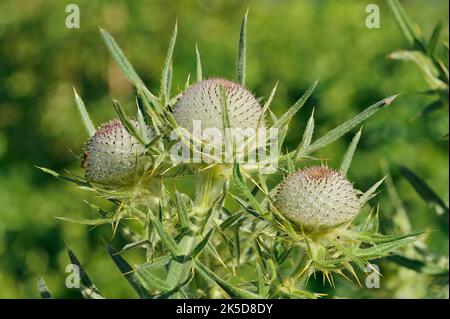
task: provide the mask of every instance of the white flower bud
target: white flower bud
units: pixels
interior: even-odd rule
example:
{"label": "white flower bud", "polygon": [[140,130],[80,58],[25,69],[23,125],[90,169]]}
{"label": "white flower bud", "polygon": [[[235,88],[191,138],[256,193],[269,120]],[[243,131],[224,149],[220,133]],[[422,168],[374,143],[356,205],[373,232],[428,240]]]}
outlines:
{"label": "white flower bud", "polygon": [[[201,121],[202,128],[216,128],[222,131],[221,96],[221,86],[223,86],[227,95],[227,105],[231,127],[244,129],[249,128],[257,129],[262,113],[262,108],[259,103],[251,92],[241,85],[225,79],[213,78],[196,83],[187,89],[178,100],[174,107],[174,116],[178,124],[192,133],[193,127],[193,121]],[[265,122],[261,120],[260,127],[265,127]]]}
{"label": "white flower bud", "polygon": [[317,166],[298,171],[288,176],[279,186],[275,204],[279,211],[289,219],[301,225],[307,229],[324,229],[336,226],[351,220],[357,215],[360,209],[360,203],[358,199],[357,194],[351,183],[339,172],[324,166]]}
{"label": "white flower bud", "polygon": [[[145,154],[146,151],[144,146],[126,130],[120,120],[115,119],[102,125],[91,138],[87,142],[82,165],[85,170],[85,174],[88,181],[112,185],[122,185],[131,183],[136,175],[142,172],[145,166],[149,161]],[[151,139],[154,135],[153,131],[147,127],[147,136]],[[136,121],[132,121],[136,128],[140,127]]]}

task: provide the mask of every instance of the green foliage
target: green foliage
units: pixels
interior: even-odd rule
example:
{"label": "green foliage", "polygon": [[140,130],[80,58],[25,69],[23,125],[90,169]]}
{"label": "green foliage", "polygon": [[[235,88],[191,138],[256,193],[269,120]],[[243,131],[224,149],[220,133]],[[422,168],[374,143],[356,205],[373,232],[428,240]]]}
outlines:
{"label": "green foliage", "polygon": [[[8,1],[0,3],[0,39],[9,45],[0,47],[0,161],[7,165],[0,165],[0,202],[3,208],[0,217],[0,275],[3,285],[0,297],[37,297],[36,278],[44,276],[53,297],[79,297],[78,292],[65,288],[65,267],[69,261],[65,255],[64,239],[76,251],[93,280],[107,297],[137,297],[126,280],[122,280],[99,237],[107,238],[111,246],[123,248],[119,253],[135,270],[147,267],[164,279],[173,256],[151,257],[152,248],[161,249],[156,230],[145,221],[146,210],[139,212],[125,203],[97,198],[98,190],[85,183],[81,175],[78,160],[90,123],[100,123],[115,116],[110,97],[121,101],[125,112],[133,117],[135,98],[144,121],[159,130],[159,137],[147,144],[154,157],[161,161],[164,129],[170,122],[157,93],[161,78],[159,71],[163,65],[166,39],[170,37],[175,17],[179,16],[180,34],[167,74],[166,96],[171,89],[169,106],[185,85],[187,74],[197,71],[197,80],[214,75],[235,78],[234,60],[236,45],[229,35],[235,34],[248,3],[217,3],[209,12],[198,2],[177,1],[170,5],[144,2],[112,3],[78,2],[82,11],[99,13],[82,20],[81,30],[64,29],[64,4]],[[271,124],[296,101],[315,78],[320,77],[320,85],[303,108],[292,117],[282,148],[295,151],[304,128],[304,147],[297,157],[287,157],[284,170],[308,166],[312,155],[338,168],[355,131],[308,156],[303,151],[311,145],[313,133],[320,137],[361,111],[361,107],[395,92],[403,92],[394,105],[380,112],[364,125],[364,132],[348,173],[360,189],[368,189],[384,174],[378,167],[378,160],[383,157],[391,163],[401,163],[425,178],[437,194],[447,194],[448,157],[446,145],[430,145],[429,140],[440,140],[447,121],[445,112],[431,112],[446,109],[445,92],[438,90],[444,96],[409,94],[428,88],[409,65],[384,59],[385,55],[404,45],[384,2],[380,2],[383,28],[379,31],[362,28],[364,5],[348,1],[344,3],[305,1],[287,1],[274,5],[264,1],[250,7],[246,56],[246,83],[258,96],[270,93],[263,101]],[[213,260],[210,270],[221,264],[219,276],[236,287],[261,296],[304,297],[312,298],[322,296],[308,290],[321,291],[329,296],[374,297],[423,296],[428,288],[418,279],[423,273],[432,272],[445,279],[445,267],[437,267],[439,257],[449,250],[441,231],[419,237],[428,245],[425,256],[406,253],[396,259],[416,271],[409,280],[416,286],[408,290],[393,277],[397,268],[391,263],[381,262],[384,287],[378,291],[354,290],[351,284],[336,279],[334,290],[311,277],[306,290],[293,287],[269,288],[276,284],[278,261],[285,259],[286,279],[295,266],[286,252],[299,250],[292,246],[281,252],[279,241],[268,247],[258,239],[269,231],[263,227],[254,207],[231,184],[233,194],[226,197],[226,207],[217,212],[209,242],[224,241],[228,256],[222,258],[228,268],[223,267],[217,255],[207,243],[198,257]],[[170,209],[162,214],[163,227],[170,231],[178,244],[197,222],[189,213],[192,209],[192,187],[196,177],[192,175],[166,182],[170,191],[175,183],[180,199],[174,195],[167,199]],[[440,29],[437,22],[448,5],[445,0],[431,3],[405,2],[405,11],[419,21],[424,30],[432,31],[426,45],[427,53],[439,53],[443,38],[448,39],[447,20]],[[437,226],[422,199],[397,171],[393,171],[393,179],[415,230]],[[126,76],[119,74],[116,66],[99,44],[98,25],[111,32],[123,48],[115,57]],[[259,202],[278,181],[277,177],[264,180],[244,174],[242,178]],[[180,297],[193,281],[194,271],[187,272],[170,291],[157,292],[153,297]],[[395,208],[385,186],[375,200],[380,203],[384,223],[389,224]],[[248,270],[247,234],[263,256]],[[92,120],[87,121],[78,102],[73,104],[73,85],[87,103]],[[33,165],[52,167],[51,175],[77,184],[61,183],[35,169]],[[202,287],[211,288],[211,295],[217,296],[216,281],[204,279]],[[119,215],[124,215],[112,238],[111,228],[98,225],[120,220]],[[409,122],[415,114],[427,114],[431,120]],[[196,41],[202,51],[195,68],[196,51],[192,47]],[[55,222],[54,216],[85,224]],[[276,96],[272,86],[278,79],[280,84]],[[78,116],[76,105],[83,119],[83,124],[76,124]],[[198,246],[208,231],[196,239]],[[150,235],[139,233],[145,226]],[[308,121],[314,107],[316,116]],[[105,32],[105,41],[114,46]],[[428,296],[438,296],[431,289]],[[264,208],[269,199],[260,202]],[[145,237],[152,235],[151,244]]]}
{"label": "green foliage", "polygon": [[[123,275],[141,298],[162,297],[200,297],[197,293],[210,294],[210,289],[191,279],[199,277],[218,288],[227,296],[234,298],[250,298],[275,297],[292,298],[316,295],[307,291],[302,278],[306,273],[307,278],[319,270],[330,284],[334,285],[333,272],[346,278],[344,270],[358,278],[353,265],[364,272],[371,260],[388,256],[395,250],[414,241],[418,233],[395,236],[380,234],[378,228],[378,216],[370,214],[360,230],[349,224],[320,231],[305,231],[302,227],[287,220],[273,205],[271,194],[276,191],[277,185],[269,193],[263,177],[258,173],[260,184],[253,179],[252,171],[246,170],[244,175],[239,164],[234,162],[231,176],[226,173],[229,169],[228,164],[216,164],[204,168],[197,182],[202,186],[197,189],[195,203],[186,207],[179,192],[175,192],[175,202],[168,197],[163,183],[159,184],[153,193],[146,194],[147,185],[136,184],[130,193],[120,189],[110,191],[90,185],[86,186],[100,195],[113,201],[118,206],[111,222],[115,230],[124,217],[134,217],[147,223],[144,234],[136,233],[146,239],[126,245],[123,251],[144,244],[152,246],[147,251],[147,263],[137,267],[136,271],[112,248],[108,245],[108,253]],[[396,96],[392,96],[376,103],[310,145],[314,124],[312,117],[305,131],[303,140],[297,149],[304,152],[294,152],[297,163],[306,155],[328,145],[377,112],[382,106],[389,105]],[[269,282],[264,282],[264,277],[268,278],[267,267],[259,267],[257,287],[246,277],[237,277],[245,288],[232,284],[231,277],[237,270],[229,271],[230,267],[240,269],[243,265],[251,263],[256,258],[260,265],[269,265],[275,274]],[[288,111],[272,123],[271,128],[280,129],[282,133],[279,143],[283,144],[290,121],[312,94],[317,84],[316,80]],[[159,98],[163,109],[170,98],[171,65],[177,29],[175,26],[164,65]],[[102,29],[109,50],[130,79],[145,92],[147,89],[137,76],[112,37]],[[224,200],[229,195],[250,214],[243,217],[238,224],[232,225],[237,219],[221,218],[217,212],[227,208]],[[86,297],[102,298],[73,253],[69,250],[70,261],[81,269],[82,294]],[[246,14],[242,23],[238,59],[238,77],[243,85],[245,77],[245,40]],[[119,103],[114,99],[113,103],[120,120],[129,133],[142,143],[146,143],[139,131],[129,120]],[[288,260],[295,263],[297,256],[292,255],[293,247],[302,248],[301,264],[288,276],[282,273],[283,263]],[[220,94],[223,131],[231,126],[228,111],[226,89],[221,85]],[[361,134],[361,130],[353,140],[343,160],[340,171],[347,172]],[[234,232],[234,241],[221,243],[214,240],[214,229],[227,239],[227,227]],[[164,136],[161,142],[161,164],[169,155],[168,136]],[[298,164],[292,161],[290,154],[281,155],[279,159],[287,158],[280,170],[287,164],[289,172],[293,172]],[[360,197],[362,205],[367,202],[381,183],[381,180]],[[172,215],[178,216],[179,228],[182,232],[170,230],[168,223]],[[155,258],[167,265],[159,275],[148,268],[159,268],[150,261]],[[229,182],[234,182],[242,194],[228,194]],[[219,176],[224,180],[222,193],[216,198],[212,190],[220,185]],[[243,226],[257,228],[255,234],[245,232]],[[265,190],[262,201],[256,197],[258,189]],[[162,181],[166,170],[153,177]],[[255,249],[254,244],[258,246],[258,256],[249,252]],[[228,265],[226,260],[234,257],[237,261]],[[247,186],[249,182],[254,184],[256,193]],[[60,175],[50,170],[42,169],[56,177]],[[163,123],[166,118],[162,115],[158,119]],[[218,263],[212,264],[210,258],[217,259]],[[191,226],[189,216],[193,217],[195,221]],[[217,252],[229,251],[231,256]],[[148,151],[158,148],[154,144]],[[173,257],[167,260],[167,253]],[[248,253],[240,255],[244,249]],[[210,266],[204,265],[205,259]],[[257,291],[265,293],[260,296]],[[271,247],[279,247],[274,251]]]}

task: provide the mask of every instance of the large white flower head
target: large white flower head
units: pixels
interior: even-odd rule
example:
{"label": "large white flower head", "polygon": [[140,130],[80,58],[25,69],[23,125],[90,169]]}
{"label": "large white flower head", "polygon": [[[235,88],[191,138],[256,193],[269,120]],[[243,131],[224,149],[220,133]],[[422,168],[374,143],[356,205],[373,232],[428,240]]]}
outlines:
{"label": "large white flower head", "polygon": [[[100,126],[94,135],[87,142],[82,165],[85,170],[85,174],[88,181],[112,185],[119,185],[131,183],[136,175],[143,172],[145,165],[149,163],[145,148],[138,140],[129,133],[119,119],[114,119]],[[153,131],[147,127],[147,134],[150,140],[154,135]],[[132,124],[139,129],[138,121],[131,120]]]}
{"label": "large white flower head", "polygon": [[[198,82],[190,87],[183,93],[174,106],[174,117],[180,127],[184,129],[192,136],[195,141],[200,141],[204,144],[195,146],[196,150],[201,152],[203,162],[210,163],[233,163],[235,157],[237,162],[244,162],[246,157],[248,162],[255,162],[256,153],[264,148],[266,140],[266,129],[262,107],[251,92],[241,85],[224,79],[213,78]],[[229,126],[224,130],[222,110],[224,106],[224,102],[226,102],[227,116],[229,120]],[[222,101],[225,95],[227,101]]]}
{"label": "large white flower head", "polygon": [[292,221],[308,229],[314,230],[330,228],[347,222],[354,218],[358,213],[360,209],[360,203],[355,190],[350,182],[339,172],[324,166],[317,166],[298,171],[290,175],[280,184],[276,198],[275,204],[282,214]]}
{"label": "large white flower head", "polygon": [[227,97],[227,107],[229,115],[231,127],[244,129],[249,128],[257,129],[259,127],[265,127],[264,121],[260,121],[263,110],[256,98],[251,92],[241,85],[224,79],[215,78],[198,82],[187,89],[181,96],[174,106],[174,116],[179,126],[184,128],[192,133],[193,125],[193,121],[201,121],[202,128],[216,128],[220,130],[223,128],[222,122],[221,101],[221,86],[225,89]]}

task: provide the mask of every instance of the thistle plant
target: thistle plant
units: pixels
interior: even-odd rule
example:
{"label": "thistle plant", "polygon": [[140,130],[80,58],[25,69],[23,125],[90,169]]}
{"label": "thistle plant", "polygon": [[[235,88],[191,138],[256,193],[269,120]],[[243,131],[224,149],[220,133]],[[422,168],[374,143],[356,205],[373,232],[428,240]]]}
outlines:
{"label": "thistle plant", "polygon": [[[313,93],[317,80],[310,86],[299,100],[278,117],[270,109],[277,85],[265,99],[258,98],[245,87],[246,67],[246,33],[247,15],[244,15],[240,31],[236,81],[217,78],[203,79],[200,55],[197,49],[197,82],[191,85],[188,80],[183,91],[172,94],[173,53],[177,32],[177,25],[172,35],[162,72],[159,94],[153,93],[147,88],[110,34],[102,29],[102,36],[113,57],[136,91],[136,121],[127,115],[118,101],[112,102],[119,117],[96,130],[81,98],[75,93],[76,103],[89,136],[82,164],[86,177],[66,176],[43,167],[44,171],[96,193],[116,206],[112,213],[100,208],[100,218],[77,221],[64,216],[59,218],[89,225],[112,224],[114,230],[122,232],[129,242],[115,250],[108,244],[108,253],[125,278],[142,298],[315,298],[320,296],[307,288],[307,278],[319,272],[332,286],[336,275],[358,282],[371,260],[387,256],[414,240],[418,233],[388,235],[380,233],[377,211],[366,206],[381,184],[382,180],[363,193],[348,180],[347,172],[361,135],[361,129],[355,134],[338,170],[322,165],[305,168],[305,159],[314,160],[313,153],[333,142],[391,103],[396,96],[388,97],[368,107],[359,114],[313,141],[315,124],[313,114],[309,119],[297,150],[284,152],[283,143],[291,120]],[[254,162],[238,161],[242,145],[233,145],[229,162],[210,150],[222,151],[225,145],[194,134],[194,121],[199,121],[202,126],[224,133],[228,129],[271,129],[277,132],[275,144],[268,137],[248,136],[243,145],[256,145],[256,149],[276,148],[276,170],[268,173],[259,170],[268,160],[258,152]],[[101,291],[93,284],[73,252],[69,250],[70,261],[82,268],[82,295],[91,298],[103,298]],[[174,148],[184,146],[191,159],[200,153],[200,161],[174,162]],[[190,196],[178,190],[177,183],[182,178],[196,184],[195,196]],[[125,259],[128,250],[142,250],[142,262],[131,266]],[[124,217],[140,221],[141,229],[129,228]],[[40,286],[42,296],[51,296],[42,280]]]}

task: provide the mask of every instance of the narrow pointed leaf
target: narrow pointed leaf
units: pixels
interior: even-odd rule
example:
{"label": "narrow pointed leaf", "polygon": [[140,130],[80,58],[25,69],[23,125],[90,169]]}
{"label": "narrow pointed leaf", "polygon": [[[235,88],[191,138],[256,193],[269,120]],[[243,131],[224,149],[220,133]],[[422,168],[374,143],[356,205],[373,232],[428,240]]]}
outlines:
{"label": "narrow pointed leaf", "polygon": [[296,161],[300,160],[302,156],[304,151],[309,147],[313,136],[315,123],[314,120],[314,110],[313,110],[309,119],[302,138],[301,142],[298,146],[296,153],[294,157],[294,161]]}
{"label": "narrow pointed leaf", "polygon": [[272,127],[280,129],[288,123],[297,112],[301,109],[308,99],[313,92],[318,82],[317,79],[307,90],[297,102],[293,105],[279,118],[275,122]]}
{"label": "narrow pointed leaf", "polygon": [[263,298],[259,295],[242,289],[234,286],[221,278],[201,263],[197,261],[198,262],[194,262],[196,271],[206,280],[218,286],[224,290],[229,296],[233,298],[244,299],[259,299]]}
{"label": "narrow pointed leaf", "polygon": [[447,205],[436,193],[427,183],[412,171],[405,166],[401,166],[400,169],[401,174],[404,176],[413,187],[419,195],[435,212],[434,216],[436,220],[436,223],[443,232],[448,234],[449,230],[449,208]]}
{"label": "narrow pointed leaf", "polygon": [[194,258],[198,256],[203,250],[204,248],[207,244],[214,231],[213,227],[204,237],[194,249],[191,255],[192,258]]}
{"label": "narrow pointed leaf", "polygon": [[369,200],[375,196],[375,193],[379,186],[382,184],[386,177],[383,177],[381,180],[376,183],[359,198],[359,200],[361,204],[361,206],[368,202]]}
{"label": "narrow pointed leaf", "polygon": [[195,243],[194,237],[190,236],[185,236],[179,241],[178,248],[180,255],[175,257],[171,262],[169,267],[169,271],[167,276],[166,281],[171,288],[171,290],[184,281],[188,277],[192,270],[192,263],[191,258],[186,257],[192,249]]}
{"label": "narrow pointed leaf", "polygon": [[164,228],[163,224],[156,218],[153,218],[152,221],[159,236],[160,236],[161,240],[164,244],[174,256],[177,256],[181,254],[177,244],[175,240],[167,232]]}
{"label": "narrow pointed leaf", "polygon": [[136,275],[135,270],[129,265],[127,261],[118,254],[112,247],[108,245],[107,248],[108,253],[121,273],[127,280],[131,286],[138,294],[142,298],[148,298],[152,296],[147,292],[147,288],[143,286],[139,279]]}
{"label": "narrow pointed leaf", "polygon": [[66,176],[60,174],[50,169],[44,167],[34,166],[44,172],[53,176],[59,179],[73,183],[79,186],[88,187],[89,187],[89,184],[83,180]]}
{"label": "narrow pointed leaf", "polygon": [[393,13],[395,20],[403,34],[410,44],[418,46],[423,49],[423,45],[420,41],[414,29],[415,29],[412,23],[401,5],[400,1],[396,0],[388,0],[388,4],[392,13]]}
{"label": "narrow pointed leaf", "polygon": [[340,171],[344,176],[347,175],[348,170],[350,166],[352,159],[361,136],[361,128],[355,135],[352,140],[345,154],[340,167]]}
{"label": "narrow pointed leaf", "polygon": [[441,208],[441,213],[445,212],[448,213],[449,209],[445,203],[427,183],[412,171],[405,166],[401,166],[400,169],[401,174],[405,177],[414,188],[419,195],[428,203],[433,206]]}
{"label": "narrow pointed leaf", "polygon": [[233,169],[233,177],[242,193],[245,195],[250,202],[254,209],[255,209],[259,212],[262,213],[263,211],[259,203],[253,195],[250,190],[246,184],[240,171],[239,164],[235,163]]}
{"label": "narrow pointed leaf", "polygon": [[261,125],[264,121],[268,110],[270,110],[269,108],[271,104],[277,89],[278,83],[278,81],[277,81],[270,94],[266,102],[264,103],[262,113],[261,111],[261,115],[258,121],[258,128],[262,126]]}
{"label": "narrow pointed leaf", "polygon": [[200,54],[198,48],[197,44],[195,48],[196,50],[196,77],[197,81],[202,81],[203,76],[203,72],[202,67]]}
{"label": "narrow pointed leaf", "polygon": [[393,100],[397,97],[397,95],[393,95],[382,100],[370,106],[360,113],[351,119],[345,122],[339,126],[329,132],[315,142],[307,149],[307,153],[313,152],[333,142],[361,123],[365,120],[373,115],[381,109],[391,104]]}
{"label": "narrow pointed leaf", "polygon": [[50,293],[45,281],[43,278],[39,278],[38,281],[38,288],[40,295],[42,299],[52,299],[52,297],[51,293]]}
{"label": "narrow pointed leaf", "polygon": [[80,290],[84,296],[88,296],[93,293],[102,297],[102,296],[96,287],[92,282],[81,264],[75,254],[74,254],[72,250],[68,249],[67,250],[70,261],[72,264],[77,266],[79,271],[80,281],[81,285]]}
{"label": "narrow pointed leaf", "polygon": [[82,219],[84,218],[78,219],[66,217],[57,217],[59,216],[53,218],[55,218],[64,221],[78,224],[85,225],[95,226],[100,225],[109,224],[113,222],[113,219],[109,218],[102,218]]}
{"label": "narrow pointed leaf", "polygon": [[93,136],[95,134],[96,130],[94,125],[87,111],[84,103],[80,96],[78,94],[74,87],[73,89],[74,91],[76,105],[84,126],[89,136]]}
{"label": "narrow pointed leaf", "polygon": [[131,64],[127,59],[122,51],[112,36],[104,29],[100,29],[103,39],[107,47],[120,68],[131,83],[135,86],[144,86],[142,81],[136,72]]}
{"label": "narrow pointed leaf", "polygon": [[187,214],[185,205],[182,198],[181,199],[181,194],[178,192],[176,192],[176,201],[178,217],[179,221],[182,231],[189,229],[189,222]]}
{"label": "narrow pointed leaf", "polygon": [[133,124],[128,117],[120,104],[117,100],[113,100],[113,104],[117,114],[120,120],[129,134],[136,138],[141,144],[146,145],[146,141],[145,140],[141,135],[140,131]]}
{"label": "narrow pointed leaf", "polygon": [[177,24],[176,22],[170,39],[169,44],[162,71],[161,82],[161,87],[160,96],[163,106],[163,108],[170,98],[169,92],[167,90],[171,85],[171,68],[173,57],[174,48],[176,40],[177,34]]}
{"label": "narrow pointed leaf", "polygon": [[245,86],[246,74],[246,29],[248,13],[248,9],[242,20],[241,25],[239,39],[238,51],[237,64],[237,82],[244,86]]}

